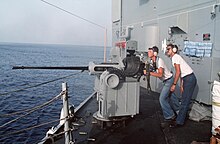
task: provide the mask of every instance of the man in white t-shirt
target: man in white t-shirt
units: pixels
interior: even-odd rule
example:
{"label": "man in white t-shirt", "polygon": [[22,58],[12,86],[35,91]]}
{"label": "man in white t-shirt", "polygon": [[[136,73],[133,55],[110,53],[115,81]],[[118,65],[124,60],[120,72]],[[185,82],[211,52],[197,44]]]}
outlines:
{"label": "man in white t-shirt", "polygon": [[172,127],[176,127],[184,125],[185,120],[189,107],[192,96],[196,85],[197,81],[192,69],[186,62],[178,53],[177,55],[178,48],[177,46],[172,44],[168,44],[167,46],[167,50],[166,52],[169,57],[171,57],[173,67],[175,68],[175,72],[174,79],[173,83],[170,89],[170,90],[172,93],[175,89],[178,81],[180,77],[180,89],[182,94],[181,103],[178,115],[177,114],[176,122],[170,125]]}
{"label": "man in white t-shirt", "polygon": [[170,89],[173,83],[173,81],[174,79],[172,74],[163,61],[164,60],[157,56],[159,51],[158,49],[159,48],[155,46],[153,47],[148,49],[148,56],[151,60],[152,63],[154,67],[153,69],[156,71],[150,72],[151,77],[152,76],[157,77],[162,81],[163,81],[163,86],[162,90],[160,94],[159,101],[162,108],[164,118],[166,119],[164,120],[170,121],[175,120],[176,115],[176,111],[180,110],[179,109],[179,100],[174,93],[175,92],[170,92]]}

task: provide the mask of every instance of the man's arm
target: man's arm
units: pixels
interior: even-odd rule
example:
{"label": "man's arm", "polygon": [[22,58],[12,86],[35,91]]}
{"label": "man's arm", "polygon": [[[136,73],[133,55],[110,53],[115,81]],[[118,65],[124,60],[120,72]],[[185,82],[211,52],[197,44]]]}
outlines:
{"label": "man's arm", "polygon": [[180,82],[180,90],[182,94],[184,90],[183,87],[183,79],[181,77]]}
{"label": "man's arm", "polygon": [[177,83],[180,76],[180,72],[181,74],[180,69],[180,64],[176,64],[175,62],[174,66],[175,70],[174,81],[172,86],[171,87],[170,91],[173,91],[171,92],[175,91],[175,88]]}
{"label": "man's arm", "polygon": [[163,68],[161,66],[159,69],[158,67],[158,72],[150,72],[150,75],[156,77],[161,78],[163,75]]}

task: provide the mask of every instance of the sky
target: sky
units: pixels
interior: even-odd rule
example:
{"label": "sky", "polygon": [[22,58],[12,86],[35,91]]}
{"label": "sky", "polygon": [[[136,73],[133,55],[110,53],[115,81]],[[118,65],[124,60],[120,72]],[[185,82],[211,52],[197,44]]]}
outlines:
{"label": "sky", "polygon": [[60,44],[83,45],[94,45],[103,46],[104,44],[105,28],[107,28],[107,46],[111,46],[111,0],[43,0],[49,3],[54,5],[82,18],[95,23],[96,24],[92,24],[75,16],[72,15],[46,3],[41,0],[0,0],[0,42],[27,43],[54,44]]}

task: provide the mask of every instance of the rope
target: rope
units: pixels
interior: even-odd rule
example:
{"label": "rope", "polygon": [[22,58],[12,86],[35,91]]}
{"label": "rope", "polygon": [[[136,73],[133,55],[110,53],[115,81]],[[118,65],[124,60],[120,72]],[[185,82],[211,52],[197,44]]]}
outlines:
{"label": "rope", "polygon": [[0,94],[0,96],[11,94],[11,93],[23,91],[28,89],[36,87],[50,83],[56,81],[70,77],[74,76],[82,72],[77,72],[79,73],[76,73],[62,77],[52,80],[38,84],[31,86],[26,87],[21,89],[19,89],[12,91]]}
{"label": "rope", "polygon": [[20,113],[26,112],[38,109],[47,105],[48,105],[57,99],[59,98],[57,97],[63,95],[64,92],[61,92],[60,94],[48,101],[42,104],[29,109],[23,110],[22,110],[15,112],[7,114],[0,115],[0,117],[6,117],[19,114]]}
{"label": "rope", "polygon": [[65,91],[62,91],[61,93],[49,101],[39,106],[32,108],[32,110],[31,110],[27,113],[26,114],[21,116],[6,123],[0,126],[0,128],[1,128],[7,125],[20,119],[21,118],[22,118],[28,115],[38,109],[46,105],[47,105],[57,99],[62,96]]}
{"label": "rope", "polygon": [[[56,137],[69,131],[71,131],[76,130],[74,128],[72,129],[70,129],[66,131],[63,131],[57,134],[55,134],[52,136],[48,136],[48,137],[43,139],[43,140],[37,142],[37,143],[44,142],[48,139],[51,139],[53,142],[54,138],[55,137]],[[84,117],[81,117],[82,120]],[[68,117],[71,118],[71,117],[72,116]],[[74,140],[73,142],[75,142]],[[86,116],[85,115],[85,117],[86,117]],[[68,119],[68,118],[67,117],[67,119]]]}
{"label": "rope", "polygon": [[38,142],[38,143],[43,142],[44,142],[48,139],[54,140],[54,137],[56,137],[66,133],[67,132],[75,130],[73,129],[68,129],[68,130],[60,132],[60,133],[52,135],[54,136],[49,136],[49,137]]}
{"label": "rope", "polygon": [[103,29],[105,29],[105,27],[98,24],[89,20],[79,16],[75,14],[64,9],[53,4],[43,0],[40,0],[43,2],[56,8],[69,14],[80,19],[85,21],[89,23],[94,25]]}
{"label": "rope", "polygon": [[11,135],[21,133],[21,132],[33,129],[39,127],[52,123],[62,120],[68,119],[66,118],[61,118],[63,119],[52,120],[54,121],[47,122],[37,125],[30,127],[20,130],[8,133],[1,135],[2,137]]}

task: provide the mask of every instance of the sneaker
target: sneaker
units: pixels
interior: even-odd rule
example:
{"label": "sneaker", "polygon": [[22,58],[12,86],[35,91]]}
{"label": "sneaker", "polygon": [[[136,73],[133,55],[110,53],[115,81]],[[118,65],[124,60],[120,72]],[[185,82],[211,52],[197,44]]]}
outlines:
{"label": "sneaker", "polygon": [[176,120],[176,116],[174,115],[173,117],[169,119],[165,119],[164,121],[175,121]]}
{"label": "sneaker", "polygon": [[178,124],[174,121],[175,122],[170,123],[169,127],[172,128],[178,128],[184,126],[180,124]]}
{"label": "sneaker", "polygon": [[170,122],[166,121],[164,121],[160,123],[160,126],[162,129],[169,128],[170,124]]}
{"label": "sneaker", "polygon": [[179,110],[175,111],[176,115],[180,114],[179,113]]}

